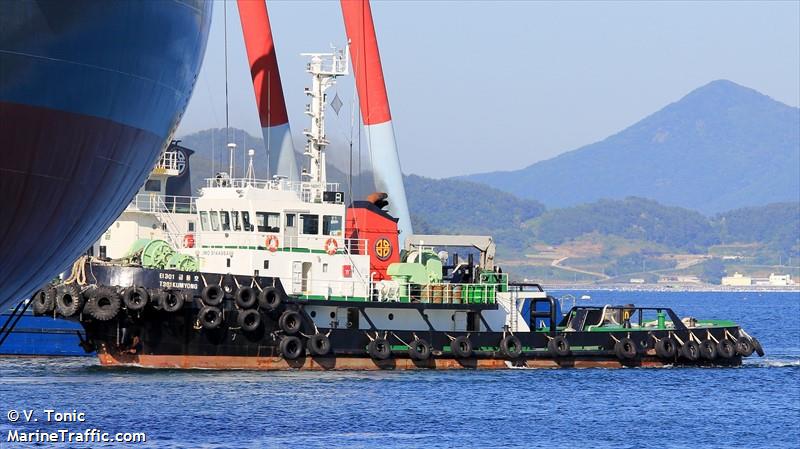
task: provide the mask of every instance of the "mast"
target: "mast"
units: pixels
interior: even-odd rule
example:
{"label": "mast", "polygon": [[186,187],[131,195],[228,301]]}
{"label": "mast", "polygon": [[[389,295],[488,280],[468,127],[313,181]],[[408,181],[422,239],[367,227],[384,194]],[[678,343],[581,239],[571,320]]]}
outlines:
{"label": "mast", "polygon": [[298,181],[298,172],[281,82],[266,4],[264,0],[237,0],[238,9],[244,37],[265,145],[268,155],[269,178],[275,175],[283,176],[293,181]]}
{"label": "mast", "polygon": [[413,234],[399,159],[380,59],[369,0],[340,0],[347,34],[350,41],[353,67],[360,104],[361,114],[373,161],[373,172],[377,188],[389,194],[389,211],[399,219],[398,226],[401,232],[399,237],[402,248],[405,237]]}
{"label": "mast", "polygon": [[333,49],[332,53],[304,53],[300,55],[310,57],[306,71],[312,75],[312,86],[304,90],[310,99],[305,112],[311,119],[311,126],[303,131],[307,141],[304,155],[309,158],[309,166],[303,169],[302,176],[309,182],[312,193],[312,201],[320,200],[327,182],[326,176],[325,149],[329,142],[326,137],[324,124],[326,99],[325,91],[333,85],[337,77],[348,74],[349,49],[346,47],[344,51]]}

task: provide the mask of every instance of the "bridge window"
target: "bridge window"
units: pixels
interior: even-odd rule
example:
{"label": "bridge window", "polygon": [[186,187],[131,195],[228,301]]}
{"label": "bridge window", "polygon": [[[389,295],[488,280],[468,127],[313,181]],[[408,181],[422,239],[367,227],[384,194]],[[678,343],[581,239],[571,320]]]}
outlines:
{"label": "bridge window", "polygon": [[301,214],[300,217],[302,232],[304,234],[311,235],[315,235],[319,233],[319,216],[311,214]]}
{"label": "bridge window", "polygon": [[276,213],[264,212],[256,212],[256,220],[258,232],[265,232],[276,233],[280,232],[280,214]]}
{"label": "bridge window", "polygon": [[201,230],[203,231],[207,231],[211,229],[210,227],[209,220],[208,212],[204,211],[200,211],[200,218]]}
{"label": "bridge window", "polygon": [[232,214],[233,228],[234,231],[241,231],[241,227],[239,219],[239,213],[238,211],[234,211],[230,213]]}
{"label": "bridge window", "polygon": [[342,221],[341,216],[335,215],[323,215],[323,234],[333,236],[341,236],[342,232]]}
{"label": "bridge window", "polygon": [[219,231],[220,229],[220,224],[218,212],[214,211],[210,211],[212,212],[209,212],[210,216],[210,222],[212,231]]}
{"label": "bridge window", "polygon": [[220,215],[221,229],[223,231],[230,231],[230,216],[229,212],[225,211],[219,211]]}
{"label": "bridge window", "polygon": [[150,192],[160,192],[161,190],[161,180],[155,179],[153,180],[148,180],[145,185],[145,191]]}
{"label": "bridge window", "polygon": [[242,217],[242,221],[244,230],[248,232],[254,231],[253,230],[253,226],[250,221],[250,216],[249,211],[242,211],[241,213]]}

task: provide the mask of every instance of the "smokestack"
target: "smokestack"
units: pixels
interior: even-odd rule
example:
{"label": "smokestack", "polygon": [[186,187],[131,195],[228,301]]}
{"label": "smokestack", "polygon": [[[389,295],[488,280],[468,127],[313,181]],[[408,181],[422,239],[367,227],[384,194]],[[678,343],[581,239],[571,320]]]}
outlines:
{"label": "smokestack", "polygon": [[410,218],[388,101],[369,1],[365,0],[340,0],[347,34],[350,41],[350,53],[356,80],[362,118],[372,157],[374,174],[377,189],[388,194],[389,210],[392,215],[399,219],[398,226],[401,232],[399,245],[403,246],[404,238],[413,233]]}
{"label": "smokestack", "polygon": [[275,174],[285,176],[294,181],[299,180],[299,176],[282,88],[266,4],[264,0],[237,0],[240,18],[249,62],[265,145],[268,150],[270,179]]}

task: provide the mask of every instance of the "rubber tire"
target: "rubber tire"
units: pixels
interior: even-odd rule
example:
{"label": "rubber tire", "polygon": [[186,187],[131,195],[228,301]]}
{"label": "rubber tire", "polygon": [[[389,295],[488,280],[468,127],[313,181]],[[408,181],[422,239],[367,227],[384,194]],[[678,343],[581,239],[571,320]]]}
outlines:
{"label": "rubber tire", "polygon": [[624,338],[614,344],[614,351],[618,359],[623,360],[630,360],[636,358],[638,354],[638,348],[636,344],[632,339],[628,338]]}
{"label": "rubber tire", "polygon": [[668,338],[663,338],[657,341],[655,345],[655,351],[658,357],[662,359],[668,360],[673,359],[676,355],[678,351],[677,342],[671,337],[666,337]]}
{"label": "rubber tire", "polygon": [[40,316],[52,313],[55,303],[55,296],[47,290],[53,287],[47,286],[38,291],[32,296],[31,301],[34,315]]}
{"label": "rubber tire", "polygon": [[745,338],[739,338],[736,343],[736,350],[737,354],[744,357],[748,357],[752,355],[755,349],[754,346],[750,340]]}
{"label": "rubber tire", "polygon": [[721,358],[728,359],[733,358],[736,354],[736,348],[734,343],[728,338],[723,338],[717,345],[717,353]]}
{"label": "rubber tire", "polygon": [[163,292],[163,290],[157,289],[150,289],[148,292],[150,298],[150,302],[153,307],[153,309],[159,311],[163,308],[162,304],[160,300],[160,296]]}
{"label": "rubber tire", "polygon": [[717,356],[717,349],[716,345],[714,341],[709,339],[705,339],[700,344],[700,355],[702,359],[709,360],[714,360]]}
{"label": "rubber tire", "polygon": [[222,321],[222,313],[220,309],[216,307],[212,306],[203,306],[198,313],[198,318],[203,328],[208,329],[216,329],[221,325]]}
{"label": "rubber tire", "polygon": [[280,293],[278,289],[274,287],[266,287],[259,293],[258,298],[259,307],[270,312],[278,310],[282,303],[282,299]]}
{"label": "rubber tire", "polygon": [[225,291],[221,286],[217,285],[209,285],[202,289],[201,295],[202,301],[204,305],[211,306],[218,306],[222,303],[225,298]]}
{"label": "rubber tire", "polygon": [[261,314],[256,310],[252,309],[248,309],[239,312],[237,316],[237,321],[238,325],[243,331],[248,332],[252,332],[258,329],[261,325]]}
{"label": "rubber tire", "polygon": [[765,354],[763,348],[758,339],[754,338],[752,338],[752,344],[756,353],[760,356],[758,357],[763,357]]}
{"label": "rubber tire", "polygon": [[410,343],[408,351],[409,355],[413,360],[422,361],[426,360],[430,358],[432,349],[430,344],[426,340],[419,338],[417,338]]}
{"label": "rubber tire", "polygon": [[377,339],[371,340],[367,347],[368,353],[372,359],[379,360],[384,360],[388,359],[391,355],[391,349],[387,341],[383,338],[375,338]]}
{"label": "rubber tire", "polygon": [[256,305],[258,301],[258,296],[253,288],[249,287],[240,287],[236,292],[234,298],[236,304],[239,308],[244,309],[249,309]]}
{"label": "rubber tire", "polygon": [[692,341],[686,341],[681,348],[681,356],[686,359],[693,362],[699,360],[700,356],[700,347],[696,342]]}
{"label": "rubber tire", "polygon": [[186,303],[186,294],[180,290],[169,290],[164,292],[159,296],[159,301],[163,310],[167,312],[174,313],[180,311]]}
{"label": "rubber tire", "polygon": [[56,298],[56,309],[59,314],[65,317],[71,317],[81,312],[84,302],[83,297],[77,285],[75,284],[65,284],[58,287]]}
{"label": "rubber tire", "polygon": [[548,343],[548,351],[552,357],[566,357],[570,355],[571,351],[570,344],[564,335],[559,335],[549,340]]}
{"label": "rubber tire", "polygon": [[472,356],[473,352],[473,347],[471,342],[467,336],[460,336],[452,340],[450,344],[451,351],[455,358],[468,358]]}
{"label": "rubber tire", "polygon": [[302,324],[302,317],[299,312],[292,310],[285,310],[281,315],[278,321],[278,324],[281,330],[282,330],[288,335],[292,335],[297,333],[300,331]]}
{"label": "rubber tire", "polygon": [[286,336],[282,338],[279,344],[279,350],[281,354],[285,359],[292,360],[296,359],[302,355],[304,351],[302,340],[295,336]]}
{"label": "rubber tire", "polygon": [[137,287],[133,286],[126,288],[123,292],[122,299],[125,306],[129,311],[139,311],[145,308],[150,300],[150,293],[143,287]]}
{"label": "rubber tire", "polygon": [[120,295],[115,288],[107,287],[100,287],[91,291],[84,307],[85,312],[98,321],[108,321],[116,317],[120,310],[122,303]]}
{"label": "rubber tire", "polygon": [[315,356],[324,356],[330,353],[331,349],[331,343],[329,337],[324,334],[320,333],[316,333],[309,338],[307,346],[310,353]]}
{"label": "rubber tire", "polygon": [[515,359],[521,356],[522,352],[522,346],[521,342],[519,338],[513,335],[508,335],[502,339],[499,346],[501,353],[507,358],[511,359]]}

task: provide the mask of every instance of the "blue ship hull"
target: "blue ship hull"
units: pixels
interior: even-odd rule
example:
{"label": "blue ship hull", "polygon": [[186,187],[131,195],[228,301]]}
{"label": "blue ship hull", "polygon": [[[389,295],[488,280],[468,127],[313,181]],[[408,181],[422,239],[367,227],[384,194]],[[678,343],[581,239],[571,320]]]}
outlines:
{"label": "blue ship hull", "polygon": [[200,0],[141,1],[135,0],[17,0],[3,3],[0,13],[0,194],[0,306],[26,297],[66,267],[92,244],[115,219],[140,187],[175,129],[188,102],[204,55],[211,16],[211,3]]}
{"label": "blue ship hull", "polygon": [[[29,310],[20,320],[14,330],[0,347],[0,356],[93,356],[95,353],[87,353],[81,348],[80,344],[83,333],[82,327],[77,323],[46,316],[34,316]],[[0,326],[9,318],[10,313],[2,313],[0,317]]]}

